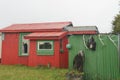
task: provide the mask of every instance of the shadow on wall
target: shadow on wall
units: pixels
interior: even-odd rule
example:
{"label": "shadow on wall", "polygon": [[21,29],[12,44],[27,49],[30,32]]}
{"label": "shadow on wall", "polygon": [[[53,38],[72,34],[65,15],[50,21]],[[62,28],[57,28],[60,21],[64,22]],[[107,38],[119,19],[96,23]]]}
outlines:
{"label": "shadow on wall", "polygon": [[84,60],[84,53],[81,49],[75,57],[74,56],[73,64],[73,68],[78,71],[81,72],[83,72],[83,68]]}

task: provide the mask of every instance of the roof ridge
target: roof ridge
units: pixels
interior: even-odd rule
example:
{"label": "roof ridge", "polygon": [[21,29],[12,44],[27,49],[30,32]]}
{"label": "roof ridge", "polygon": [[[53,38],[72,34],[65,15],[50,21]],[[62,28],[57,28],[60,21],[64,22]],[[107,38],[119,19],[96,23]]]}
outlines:
{"label": "roof ridge", "polygon": [[38,23],[40,22],[35,23],[37,22],[33,23],[17,23],[11,25],[35,25],[39,24],[37,25],[42,24],[60,24],[69,23],[73,23],[70,21],[64,21],[60,22],[42,22]]}
{"label": "roof ridge", "polygon": [[72,25],[72,22],[46,22],[44,23],[30,23],[26,24],[28,23],[20,24],[13,24],[7,27],[0,29],[0,32],[25,32],[38,31],[42,31],[46,30],[55,31],[53,30],[58,31],[64,30],[63,29],[64,27]]}
{"label": "roof ridge", "polygon": [[76,28],[83,27],[98,27],[94,25],[92,26],[73,26],[73,28],[75,28],[78,27]]}

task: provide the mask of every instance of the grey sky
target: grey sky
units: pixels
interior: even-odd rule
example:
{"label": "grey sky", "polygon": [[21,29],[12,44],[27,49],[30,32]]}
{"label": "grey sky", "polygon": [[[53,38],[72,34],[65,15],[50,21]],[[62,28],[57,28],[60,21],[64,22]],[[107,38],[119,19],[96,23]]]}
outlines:
{"label": "grey sky", "polygon": [[98,28],[100,32],[110,32],[111,30],[111,23],[114,17],[119,11],[120,7],[118,6],[119,2],[119,0],[0,0],[0,28],[2,28],[8,26],[12,24],[19,23],[30,23],[47,22],[64,21],[72,21],[74,26],[83,26],[88,25],[86,26],[96,25]]}

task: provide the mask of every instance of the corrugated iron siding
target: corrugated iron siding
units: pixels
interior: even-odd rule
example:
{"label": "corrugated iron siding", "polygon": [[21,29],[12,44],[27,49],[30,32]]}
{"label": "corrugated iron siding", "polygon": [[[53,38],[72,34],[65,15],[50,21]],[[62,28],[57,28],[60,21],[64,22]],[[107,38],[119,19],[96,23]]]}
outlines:
{"label": "corrugated iron siding", "polygon": [[[83,50],[85,54],[85,61],[84,68],[85,76],[85,80],[114,80],[112,79],[116,80],[116,79],[119,74],[119,67],[118,63],[119,65],[118,58],[118,49],[108,37],[110,35],[101,35],[101,38],[104,44],[104,46],[100,41],[98,35],[94,35],[94,38],[96,42],[96,51],[92,51],[88,49],[84,46],[83,35],[73,35],[69,37],[69,43],[70,43],[72,47],[73,48],[69,49],[69,68],[72,69],[73,67],[73,60],[76,55],[77,55],[78,51]],[[117,46],[118,42],[118,36],[116,35],[112,35],[111,39],[115,40]],[[89,39],[90,35],[85,35],[85,41],[87,41]]]}
{"label": "corrugated iron siding", "polygon": [[76,26],[72,27],[65,27],[66,30],[71,31],[94,31],[98,32],[98,30],[96,26]]}

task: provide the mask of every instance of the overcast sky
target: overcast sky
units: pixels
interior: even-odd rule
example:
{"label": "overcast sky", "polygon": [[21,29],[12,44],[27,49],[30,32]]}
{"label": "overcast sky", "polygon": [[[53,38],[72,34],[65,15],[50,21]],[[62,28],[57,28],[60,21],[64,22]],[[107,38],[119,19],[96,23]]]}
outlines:
{"label": "overcast sky", "polygon": [[112,26],[111,24],[113,19],[115,15],[119,12],[120,8],[118,5],[119,4],[119,0],[0,0],[0,28],[2,28],[8,26],[12,24],[21,23],[31,23],[48,22],[65,21],[72,21],[74,26],[90,26],[95,25],[98,27],[99,31],[103,33],[110,32],[112,28]]}

